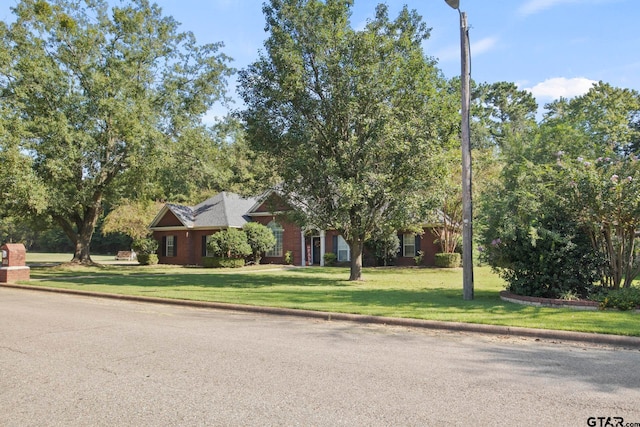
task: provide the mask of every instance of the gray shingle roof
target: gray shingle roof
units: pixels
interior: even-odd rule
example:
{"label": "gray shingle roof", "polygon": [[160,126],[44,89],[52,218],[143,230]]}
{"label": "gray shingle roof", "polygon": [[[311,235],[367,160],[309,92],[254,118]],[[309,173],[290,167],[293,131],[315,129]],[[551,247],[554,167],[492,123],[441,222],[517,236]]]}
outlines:
{"label": "gray shingle roof", "polygon": [[250,221],[248,214],[251,208],[258,202],[258,198],[254,197],[243,197],[237,194],[228,192],[222,192],[192,207],[173,204],[166,204],[167,208],[188,228],[222,228],[233,227],[240,228],[246,223]]}

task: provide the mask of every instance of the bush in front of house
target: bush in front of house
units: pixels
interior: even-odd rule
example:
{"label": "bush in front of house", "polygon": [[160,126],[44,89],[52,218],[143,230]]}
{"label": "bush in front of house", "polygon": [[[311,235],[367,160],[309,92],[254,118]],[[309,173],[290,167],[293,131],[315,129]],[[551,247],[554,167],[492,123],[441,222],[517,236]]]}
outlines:
{"label": "bush in front of house", "polygon": [[158,264],[158,257],[156,253],[159,246],[158,241],[152,238],[141,238],[139,239],[135,239],[132,244],[132,249],[136,252],[136,256],[137,260],[140,265],[154,265]]}
{"label": "bush in front of house", "polygon": [[461,255],[458,253],[436,253],[435,256],[435,266],[442,268],[455,268],[460,267],[461,263]]}
{"label": "bush in front of house", "polygon": [[253,256],[253,260],[255,264],[259,264],[263,254],[273,249],[276,244],[276,239],[272,231],[267,227],[259,223],[251,222],[243,225],[243,230],[246,236],[247,243],[248,243],[252,250]]}
{"label": "bush in front of house", "polygon": [[328,252],[324,254],[324,265],[327,266],[335,266],[337,262],[337,258],[336,254],[331,252]]}
{"label": "bush in front of house", "polygon": [[374,255],[376,260],[376,265],[384,266],[393,265],[397,257],[400,246],[400,241],[395,230],[385,230],[387,231],[377,230],[371,240],[370,238],[365,244]]}
{"label": "bush in front of house", "polygon": [[159,261],[158,256],[157,254],[137,254],[137,260],[140,265],[157,265]]}
{"label": "bush in front of house", "polygon": [[245,260],[242,258],[232,258],[216,257],[208,256],[202,258],[203,267],[208,268],[239,268],[245,266]]}
{"label": "bush in front of house", "polygon": [[244,231],[231,228],[213,234],[210,239],[208,245],[208,250],[217,257],[226,258],[243,258],[252,254],[252,249],[247,241],[247,237]]}

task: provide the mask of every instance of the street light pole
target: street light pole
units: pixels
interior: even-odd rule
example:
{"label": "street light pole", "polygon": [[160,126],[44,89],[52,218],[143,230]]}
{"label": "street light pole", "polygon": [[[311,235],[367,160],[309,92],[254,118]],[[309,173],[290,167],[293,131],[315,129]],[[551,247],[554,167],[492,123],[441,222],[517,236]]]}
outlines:
{"label": "street light pole", "polygon": [[459,0],[444,0],[447,4],[458,11],[460,16],[461,65],[461,140],[462,162],[462,196],[463,218],[463,300],[474,300],[473,255],[472,181],[471,164],[470,131],[470,54],[467,15],[459,10]]}

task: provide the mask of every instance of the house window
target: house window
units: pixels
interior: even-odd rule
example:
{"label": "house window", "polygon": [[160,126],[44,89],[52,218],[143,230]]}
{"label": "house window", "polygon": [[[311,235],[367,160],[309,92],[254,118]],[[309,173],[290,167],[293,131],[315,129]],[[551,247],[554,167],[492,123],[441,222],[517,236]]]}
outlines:
{"label": "house window", "polygon": [[207,236],[203,236],[203,256],[210,257],[215,255],[209,250],[209,244],[211,240],[212,236],[213,235],[205,235]]}
{"label": "house window", "polygon": [[412,234],[404,234],[403,237],[403,256],[406,257],[412,257],[416,256],[415,243],[415,236]]}
{"label": "house window", "polygon": [[274,221],[271,221],[267,226],[272,232],[276,240],[276,243],[272,250],[268,251],[265,255],[268,257],[283,257],[283,229],[281,225]]}
{"label": "house window", "polygon": [[165,253],[167,257],[172,257],[176,256],[176,248],[175,246],[176,240],[175,236],[171,235],[172,236],[166,236],[166,242]]}
{"label": "house window", "polygon": [[345,262],[350,261],[350,249],[347,243],[342,236],[338,236],[337,243],[337,261],[340,262]]}

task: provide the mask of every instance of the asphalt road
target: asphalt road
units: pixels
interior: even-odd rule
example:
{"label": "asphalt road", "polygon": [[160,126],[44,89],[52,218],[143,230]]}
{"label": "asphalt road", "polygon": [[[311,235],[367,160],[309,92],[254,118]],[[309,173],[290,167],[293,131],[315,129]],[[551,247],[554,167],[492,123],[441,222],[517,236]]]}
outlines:
{"label": "asphalt road", "polygon": [[574,426],[605,425],[607,420],[640,427],[640,351],[511,338],[337,322],[140,303],[1,288],[0,293],[0,425],[5,426],[343,426],[435,426],[442,425]]}

